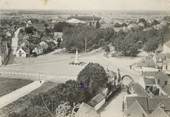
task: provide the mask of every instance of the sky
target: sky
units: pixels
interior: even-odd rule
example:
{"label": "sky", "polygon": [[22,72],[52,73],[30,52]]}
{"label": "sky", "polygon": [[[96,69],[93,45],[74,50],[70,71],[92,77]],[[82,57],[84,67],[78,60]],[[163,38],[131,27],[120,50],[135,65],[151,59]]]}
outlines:
{"label": "sky", "polygon": [[49,10],[47,9],[58,10],[164,10],[162,11],[170,10],[170,0],[0,0],[0,9],[29,9],[27,10],[35,9],[42,9]]}

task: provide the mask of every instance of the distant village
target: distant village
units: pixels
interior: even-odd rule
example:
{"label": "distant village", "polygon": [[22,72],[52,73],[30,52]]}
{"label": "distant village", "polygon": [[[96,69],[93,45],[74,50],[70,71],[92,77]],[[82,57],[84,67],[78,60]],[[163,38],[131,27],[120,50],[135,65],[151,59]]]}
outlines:
{"label": "distant village", "polygon": [[[153,18],[149,19],[139,17],[132,20],[126,19],[127,20],[112,21],[108,23],[104,17],[93,15],[71,15],[67,17],[59,17],[51,19],[42,19],[30,18],[16,17],[2,19],[0,26],[2,30],[0,34],[0,66],[5,67],[5,65],[14,64],[14,60],[22,60],[24,61],[32,58],[36,58],[48,55],[48,54],[57,50],[61,50],[67,53],[65,58],[74,58],[69,56],[72,54],[76,56],[73,64],[67,63],[66,68],[78,68],[86,64],[86,65],[79,73],[76,80],[68,80],[64,83],[60,83],[47,92],[38,94],[31,97],[30,105],[20,112],[16,112],[10,113],[8,117],[26,117],[37,112],[39,113],[36,117],[53,117],[55,113],[55,117],[101,117],[100,114],[103,108],[107,106],[114,97],[123,92],[127,94],[121,99],[121,111],[124,117],[170,117],[170,37],[170,17]],[[83,62],[79,64],[78,55],[80,53],[84,54],[84,56],[91,55],[90,52],[100,50],[105,53],[101,61],[106,61],[110,60],[110,67],[114,57],[120,58],[131,59],[140,58],[140,61],[129,65],[127,71],[127,65],[117,65],[117,70],[110,69],[107,62],[107,67],[93,62],[88,63]],[[38,73],[40,84],[44,81],[40,80],[41,76],[44,78],[48,76]],[[124,83],[124,80],[129,80],[129,83]],[[45,59],[47,64],[50,57]],[[123,66],[124,71],[118,67]],[[31,110],[35,106],[37,110]],[[17,75],[16,71],[11,74]],[[43,63],[39,63],[40,67]],[[99,59],[98,55],[98,58],[91,61]],[[19,75],[23,75],[21,72]],[[42,112],[38,112],[38,109]]]}
{"label": "distant village", "polygon": [[[154,29],[158,30],[162,29],[168,25],[168,24],[167,20],[157,19],[159,20],[153,19],[148,19],[141,18],[134,20],[129,20],[121,22],[115,22],[109,26],[108,25],[104,19],[105,18],[94,16],[84,16],[74,15],[76,16],[72,16],[65,18],[58,17],[57,19],[50,19],[47,21],[40,20],[36,19],[21,20],[21,22],[15,23],[19,26],[12,26],[9,30],[9,25],[6,24],[2,25],[1,23],[1,28],[4,29],[1,35],[2,39],[1,40],[2,45],[1,50],[1,63],[4,63],[5,57],[8,54],[10,45],[14,53],[13,54],[17,57],[25,57],[36,56],[44,54],[62,46],[63,36],[63,28],[68,26],[75,25],[87,25],[91,27],[100,28],[105,28],[104,29],[112,27],[114,31],[118,33],[122,31],[125,32],[140,30],[147,32]],[[16,18],[14,17],[14,22]],[[10,25],[10,20],[9,23]]]}

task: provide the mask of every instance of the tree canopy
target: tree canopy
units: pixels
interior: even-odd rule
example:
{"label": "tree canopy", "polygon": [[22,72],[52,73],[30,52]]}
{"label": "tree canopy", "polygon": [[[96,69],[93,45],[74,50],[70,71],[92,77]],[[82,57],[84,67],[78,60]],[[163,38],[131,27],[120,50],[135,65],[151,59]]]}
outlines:
{"label": "tree canopy", "polygon": [[103,67],[96,63],[89,63],[78,75],[78,79],[77,77],[78,82],[84,85],[87,89],[90,94],[94,96],[95,95],[102,89],[105,88],[107,83],[108,79],[107,75]]}

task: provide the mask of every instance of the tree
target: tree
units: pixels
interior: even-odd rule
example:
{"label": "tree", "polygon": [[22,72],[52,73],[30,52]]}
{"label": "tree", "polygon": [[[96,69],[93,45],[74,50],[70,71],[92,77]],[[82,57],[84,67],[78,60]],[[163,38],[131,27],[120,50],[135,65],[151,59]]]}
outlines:
{"label": "tree", "polygon": [[96,63],[89,63],[78,75],[78,79],[77,77],[78,82],[84,85],[85,87],[86,85],[87,91],[92,95],[90,96],[95,96],[100,90],[101,89],[105,88],[107,83],[108,79],[107,75],[103,67]]}
{"label": "tree", "polygon": [[73,27],[71,25],[65,22],[59,22],[53,26],[55,27],[53,28],[54,32],[63,32],[64,28],[71,27]]}
{"label": "tree", "polygon": [[33,34],[36,29],[32,26],[30,27],[26,27],[25,30],[26,34]]}
{"label": "tree", "polygon": [[101,26],[99,21],[97,21],[96,24],[96,29],[100,28]]}
{"label": "tree", "polygon": [[135,32],[131,33],[133,32],[126,34],[122,35],[122,33],[121,33],[116,37],[114,42],[113,45],[115,46],[115,50],[125,56],[135,56],[139,53],[138,49],[139,49],[138,43],[139,39],[137,35],[135,35]]}
{"label": "tree", "polygon": [[85,42],[86,44],[86,48],[90,50],[95,48],[94,46],[97,42],[98,44],[98,39],[96,38],[97,36],[96,29],[92,27],[86,26],[75,26],[77,27],[66,28],[63,33],[64,33],[63,36],[63,44],[66,49],[71,52],[75,52],[76,49],[80,50],[78,51],[83,51],[85,47]]}
{"label": "tree", "polygon": [[161,39],[160,39],[157,37],[153,37],[151,38],[146,42],[144,46],[144,50],[148,52],[154,52],[158,47],[160,43]]}
{"label": "tree", "polygon": [[147,21],[143,18],[139,18],[138,23],[143,23],[146,27],[147,25]]}

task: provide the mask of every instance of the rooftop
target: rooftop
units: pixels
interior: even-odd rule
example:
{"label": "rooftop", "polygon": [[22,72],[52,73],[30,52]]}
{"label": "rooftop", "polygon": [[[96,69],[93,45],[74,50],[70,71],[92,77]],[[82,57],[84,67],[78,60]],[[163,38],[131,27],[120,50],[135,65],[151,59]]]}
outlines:
{"label": "rooftop", "polygon": [[150,85],[155,85],[156,83],[156,82],[154,78],[150,78],[144,77],[144,80],[145,84]]}
{"label": "rooftop", "polygon": [[67,19],[74,19],[72,18],[84,21],[95,20],[100,20],[102,18],[95,16],[72,16]]}
{"label": "rooftop", "polygon": [[105,99],[105,95],[102,93],[97,94],[95,97],[93,97],[89,103],[90,106],[94,107],[104,99]]}
{"label": "rooftop", "polygon": [[96,112],[94,108],[85,103],[83,103],[81,104],[79,109],[75,115],[75,117],[100,117],[100,115]]}
{"label": "rooftop", "polygon": [[138,83],[134,83],[132,84],[131,85],[131,86],[136,94],[139,96],[147,97],[148,95],[143,87]]}
{"label": "rooftop", "polygon": [[160,107],[159,107],[155,109],[148,117],[169,117],[165,111]]}
{"label": "rooftop", "polygon": [[132,97],[126,97],[127,109],[129,109],[134,102],[137,101],[145,111],[145,112],[149,113],[155,110],[158,106],[163,105],[164,105],[164,108],[166,111],[170,111],[170,98],[166,96],[159,96],[151,97],[147,97],[133,96],[134,97],[130,96]]}

